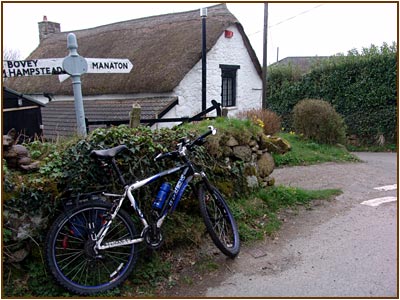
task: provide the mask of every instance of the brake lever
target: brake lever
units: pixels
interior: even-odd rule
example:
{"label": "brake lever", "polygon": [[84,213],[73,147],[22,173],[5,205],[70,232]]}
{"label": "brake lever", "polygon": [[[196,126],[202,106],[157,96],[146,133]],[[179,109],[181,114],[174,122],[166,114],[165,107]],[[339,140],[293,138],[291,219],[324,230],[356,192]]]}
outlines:
{"label": "brake lever", "polygon": [[158,161],[163,154],[164,153],[159,153],[156,157],[155,156],[153,160],[156,162]]}

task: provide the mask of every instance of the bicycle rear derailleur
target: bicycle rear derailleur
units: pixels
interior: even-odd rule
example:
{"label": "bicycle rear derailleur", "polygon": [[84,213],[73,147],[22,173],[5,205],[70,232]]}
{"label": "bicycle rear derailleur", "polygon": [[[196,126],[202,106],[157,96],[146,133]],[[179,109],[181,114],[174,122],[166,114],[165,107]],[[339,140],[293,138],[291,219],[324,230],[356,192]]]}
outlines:
{"label": "bicycle rear derailleur", "polygon": [[143,234],[144,235],[144,239],[147,245],[150,249],[156,249],[160,248],[164,240],[162,234],[161,229],[156,226],[156,224],[155,224],[148,226],[145,230]]}

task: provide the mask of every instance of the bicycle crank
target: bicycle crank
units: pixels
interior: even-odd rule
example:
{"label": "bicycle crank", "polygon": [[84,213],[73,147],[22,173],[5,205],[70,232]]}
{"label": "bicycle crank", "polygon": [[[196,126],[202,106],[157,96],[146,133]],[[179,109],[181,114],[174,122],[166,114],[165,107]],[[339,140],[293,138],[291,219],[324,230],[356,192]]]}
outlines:
{"label": "bicycle crank", "polygon": [[146,243],[149,248],[154,250],[160,248],[164,241],[162,233],[160,228],[157,228],[157,226],[155,224],[150,226],[144,231],[144,239]]}

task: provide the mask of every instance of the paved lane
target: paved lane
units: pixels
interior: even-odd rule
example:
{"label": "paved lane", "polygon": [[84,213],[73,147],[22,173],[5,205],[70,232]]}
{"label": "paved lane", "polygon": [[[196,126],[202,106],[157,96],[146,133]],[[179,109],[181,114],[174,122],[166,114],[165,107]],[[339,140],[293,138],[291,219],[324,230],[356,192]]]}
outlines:
{"label": "paved lane", "polygon": [[277,183],[311,189],[340,188],[344,193],[328,203],[320,202],[310,211],[299,212],[289,211],[290,216],[275,240],[268,240],[261,243],[255,248],[243,249],[240,257],[233,262],[226,262],[227,266],[226,272],[213,280],[205,295],[209,297],[331,297],[398,297],[397,275],[397,201],[383,202],[376,206],[362,205],[362,202],[378,198],[391,197],[397,199],[397,189],[375,189],[379,187],[397,184],[397,155],[392,153],[356,153],[365,162],[344,164],[330,163],[314,166],[277,169],[273,174]]}

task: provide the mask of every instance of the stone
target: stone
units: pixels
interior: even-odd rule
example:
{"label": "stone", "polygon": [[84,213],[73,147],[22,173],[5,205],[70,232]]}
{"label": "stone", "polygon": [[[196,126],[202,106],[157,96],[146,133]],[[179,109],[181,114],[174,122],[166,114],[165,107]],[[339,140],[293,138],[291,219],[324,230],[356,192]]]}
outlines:
{"label": "stone", "polygon": [[259,182],[258,181],[257,176],[253,176],[255,175],[251,176],[247,176],[246,178],[247,182],[247,186],[250,188],[255,188],[259,186]]}
{"label": "stone", "polygon": [[258,147],[257,141],[256,141],[252,139],[249,143],[249,146],[252,147],[257,146]]}
{"label": "stone", "polygon": [[3,157],[6,161],[9,168],[13,168],[17,169],[17,168],[28,171],[35,170],[39,168],[39,162],[32,162],[30,155],[26,147],[22,145],[15,144],[17,137],[16,130],[12,129],[6,134],[8,135],[3,135]]}
{"label": "stone", "polygon": [[288,141],[280,137],[272,136],[262,136],[260,139],[260,143],[259,143],[261,151],[267,149],[269,153],[273,153],[282,154],[286,153],[291,150],[291,146]]}
{"label": "stone", "polygon": [[275,167],[274,159],[273,159],[272,155],[266,152],[266,153],[263,154],[257,162],[258,174],[261,177],[268,177],[273,171]]}
{"label": "stone", "polygon": [[253,152],[258,152],[259,147],[258,144],[254,146],[250,146],[253,148],[251,148]]}
{"label": "stone", "polygon": [[234,137],[230,136],[230,137],[226,143],[226,146],[233,147],[238,146],[239,144],[239,143]]}
{"label": "stone", "polygon": [[223,156],[228,158],[228,157],[232,156],[233,152],[232,148],[231,147],[223,146],[222,147],[222,154]]}
{"label": "stone", "polygon": [[141,108],[140,104],[136,103],[135,102],[132,106],[132,109],[130,113],[130,120],[129,124],[130,128],[137,128],[140,124]]}
{"label": "stone", "polygon": [[254,163],[245,163],[243,172],[245,176],[250,176],[257,175],[258,171],[257,170],[257,165]]}
{"label": "stone", "polygon": [[265,186],[274,186],[275,184],[275,178],[270,176],[269,176],[265,178],[264,179],[263,183],[265,183]]}
{"label": "stone", "polygon": [[14,252],[9,255],[7,261],[10,263],[15,263],[22,262],[29,254],[31,249],[23,248]]}
{"label": "stone", "polygon": [[237,158],[245,162],[250,162],[252,158],[252,151],[250,147],[248,146],[237,146],[233,147],[233,155]]}

